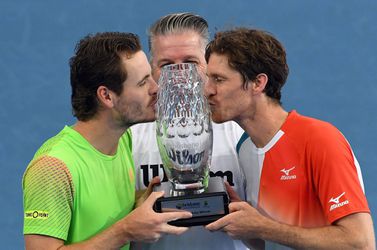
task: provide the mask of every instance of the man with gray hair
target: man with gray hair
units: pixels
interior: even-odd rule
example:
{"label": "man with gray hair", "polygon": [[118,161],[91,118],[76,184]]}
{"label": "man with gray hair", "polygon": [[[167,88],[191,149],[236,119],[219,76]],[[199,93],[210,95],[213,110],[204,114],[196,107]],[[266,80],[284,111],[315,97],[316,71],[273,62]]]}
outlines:
{"label": "man with gray hair", "polygon": [[[162,17],[153,24],[149,31],[149,47],[151,56],[150,60],[152,68],[152,75],[155,80],[158,81],[162,67],[170,64],[183,63],[193,63],[197,65],[199,69],[205,72],[206,68],[206,62],[204,56],[205,50],[209,37],[207,21],[200,16],[189,13],[176,13]],[[236,123],[230,122],[220,124],[213,124],[213,151],[210,176],[221,176],[236,190],[240,197],[244,197],[244,178],[238,164],[236,150],[236,145],[243,131]],[[155,127],[155,123],[144,123],[132,127],[133,139],[133,152],[136,170],[136,181],[137,189],[141,190],[146,188],[153,177],[160,176],[162,181],[168,181],[163,168],[156,140]],[[239,241],[235,241],[222,232],[211,233],[200,226],[191,227],[189,231],[179,237],[172,237],[166,235],[153,245],[143,245],[143,249],[151,248],[158,249],[245,249],[245,246]]]}

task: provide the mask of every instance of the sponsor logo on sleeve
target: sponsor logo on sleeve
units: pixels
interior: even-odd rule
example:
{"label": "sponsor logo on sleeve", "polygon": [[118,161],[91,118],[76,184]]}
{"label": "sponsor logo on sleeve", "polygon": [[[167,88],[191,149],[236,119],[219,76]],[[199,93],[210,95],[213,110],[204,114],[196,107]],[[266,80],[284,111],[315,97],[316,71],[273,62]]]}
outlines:
{"label": "sponsor logo on sleeve", "polygon": [[49,213],[46,211],[41,211],[35,210],[33,211],[26,211],[25,214],[25,219],[47,219],[49,217]]}
{"label": "sponsor logo on sleeve", "polygon": [[350,203],[349,202],[348,200],[341,201],[341,199],[345,194],[345,192],[343,192],[343,193],[336,197],[335,198],[331,198],[328,202],[333,204],[331,205],[329,210],[331,211],[338,208],[343,206]]}

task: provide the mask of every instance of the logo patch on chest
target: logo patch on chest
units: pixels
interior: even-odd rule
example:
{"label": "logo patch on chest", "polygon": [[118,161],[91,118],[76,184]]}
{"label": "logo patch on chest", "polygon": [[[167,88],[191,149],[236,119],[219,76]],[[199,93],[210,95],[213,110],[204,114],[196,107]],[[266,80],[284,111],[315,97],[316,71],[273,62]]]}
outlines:
{"label": "logo patch on chest", "polygon": [[298,177],[292,172],[290,171],[292,171],[296,168],[294,165],[293,167],[289,169],[286,169],[284,168],[279,171],[283,173],[283,174],[280,178],[280,180],[284,181],[296,179]]}

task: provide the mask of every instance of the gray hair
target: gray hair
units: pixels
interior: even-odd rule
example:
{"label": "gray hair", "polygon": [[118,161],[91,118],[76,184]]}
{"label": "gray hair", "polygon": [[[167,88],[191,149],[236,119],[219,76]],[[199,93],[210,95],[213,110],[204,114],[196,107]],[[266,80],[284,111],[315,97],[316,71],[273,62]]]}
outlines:
{"label": "gray hair", "polygon": [[185,31],[194,31],[198,33],[204,41],[204,47],[208,42],[209,38],[208,25],[207,21],[203,18],[201,16],[185,12],[187,13],[177,13],[171,14],[164,16],[159,19],[150,27],[148,35],[148,43],[150,52],[152,52],[152,40],[157,36],[162,35],[177,34],[181,33]]}

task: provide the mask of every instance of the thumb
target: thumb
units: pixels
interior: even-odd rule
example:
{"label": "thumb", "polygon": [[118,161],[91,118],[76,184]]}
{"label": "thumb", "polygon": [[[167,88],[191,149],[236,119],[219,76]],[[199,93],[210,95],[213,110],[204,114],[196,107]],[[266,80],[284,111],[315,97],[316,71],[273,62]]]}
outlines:
{"label": "thumb", "polygon": [[149,207],[152,208],[154,204],[158,198],[163,197],[164,193],[164,191],[161,191],[157,192],[152,192],[150,196],[147,198],[143,204],[144,206],[144,204]]}
{"label": "thumb", "polygon": [[229,204],[229,212],[232,213],[243,209],[244,206],[243,205],[244,202],[233,202]]}
{"label": "thumb", "polygon": [[145,192],[143,196],[146,197],[147,197],[152,193],[153,189],[154,186],[158,184],[160,184],[161,180],[160,182],[160,178],[161,177],[157,176],[153,178],[150,182],[148,186],[146,191]]}
{"label": "thumb", "polygon": [[229,197],[232,203],[233,202],[240,201],[242,200],[237,193],[230,185],[229,183],[225,181],[225,186],[228,193]]}

